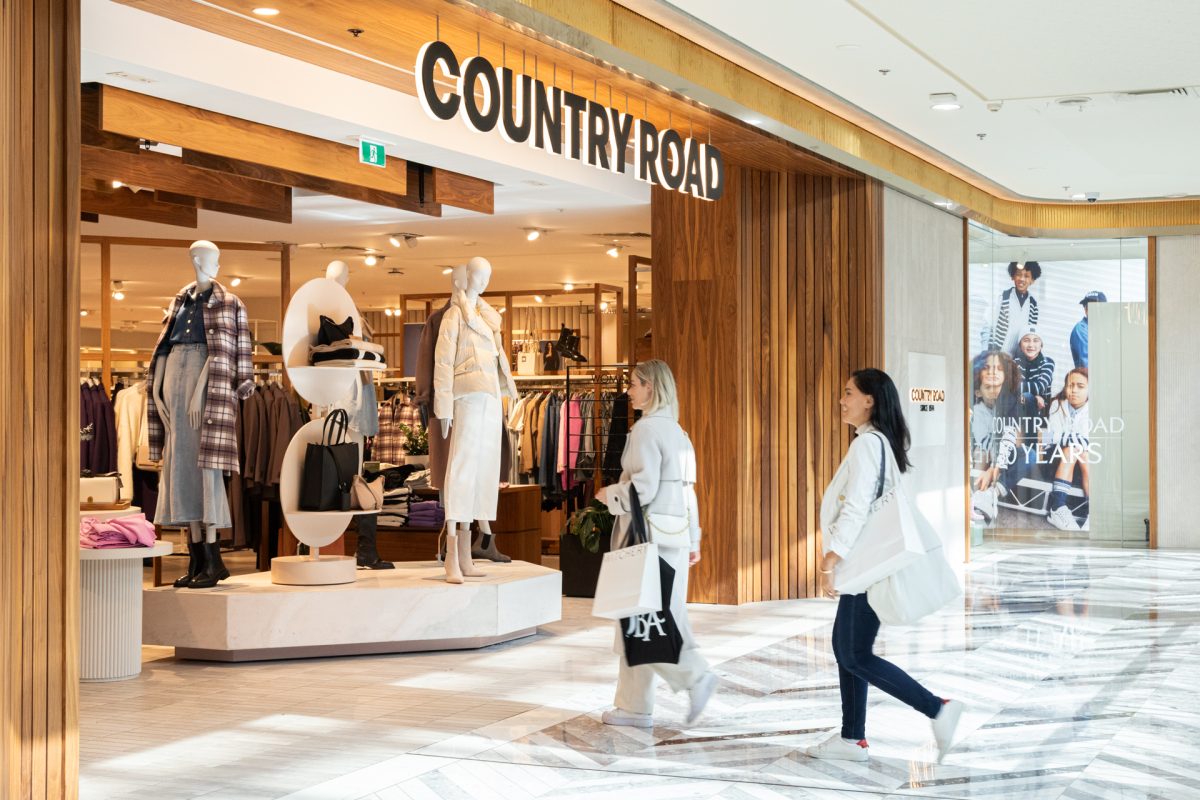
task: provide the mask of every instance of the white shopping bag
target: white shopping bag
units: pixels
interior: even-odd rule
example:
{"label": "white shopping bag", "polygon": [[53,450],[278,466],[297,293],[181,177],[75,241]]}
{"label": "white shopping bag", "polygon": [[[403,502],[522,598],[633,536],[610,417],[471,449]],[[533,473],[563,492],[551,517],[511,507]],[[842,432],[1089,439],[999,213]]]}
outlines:
{"label": "white shopping bag", "polygon": [[662,609],[658,545],[651,543],[643,543],[606,552],[604,556],[595,593],[592,614],[598,617],[617,620]]}
{"label": "white shopping bag", "polygon": [[942,608],[952,601],[962,596],[962,588],[946,557],[942,543],[937,533],[916,508],[912,512],[925,552],[907,566],[869,587],[867,592],[869,604],[883,623],[894,625],[912,624]]}
{"label": "white shopping bag", "polygon": [[899,483],[873,504],[866,523],[847,557],[838,563],[834,572],[834,587],[840,594],[861,594],[873,585],[905,568],[926,552],[914,516],[914,509]]}

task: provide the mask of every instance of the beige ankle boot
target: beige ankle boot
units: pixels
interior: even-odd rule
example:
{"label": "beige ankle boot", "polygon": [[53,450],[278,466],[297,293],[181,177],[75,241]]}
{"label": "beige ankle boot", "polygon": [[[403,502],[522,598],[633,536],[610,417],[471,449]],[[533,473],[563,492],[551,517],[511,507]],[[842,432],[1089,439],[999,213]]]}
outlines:
{"label": "beige ankle boot", "polygon": [[457,543],[458,537],[454,532],[454,523],[447,523],[446,544],[446,550],[444,560],[444,566],[447,583],[460,584],[464,582],[463,574],[460,568],[459,550]]}
{"label": "beige ankle boot", "polygon": [[[457,550],[459,566],[464,577],[486,577],[486,573],[479,571],[475,566],[472,559],[472,541],[469,526],[457,536]],[[448,542],[448,552],[451,543]]]}

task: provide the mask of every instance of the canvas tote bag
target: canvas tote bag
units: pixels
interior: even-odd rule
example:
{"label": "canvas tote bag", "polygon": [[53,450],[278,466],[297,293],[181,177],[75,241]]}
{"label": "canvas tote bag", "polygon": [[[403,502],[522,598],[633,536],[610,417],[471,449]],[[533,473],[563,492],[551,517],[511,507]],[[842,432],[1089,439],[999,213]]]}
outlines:
{"label": "canvas tote bag", "polygon": [[885,472],[894,459],[883,435],[875,431],[880,441],[882,459],[875,500],[872,504],[865,524],[849,555],[838,563],[834,572],[834,587],[840,594],[860,594],[866,592],[871,586],[905,568],[926,552],[914,515],[915,512],[898,479],[891,490],[884,494]]}

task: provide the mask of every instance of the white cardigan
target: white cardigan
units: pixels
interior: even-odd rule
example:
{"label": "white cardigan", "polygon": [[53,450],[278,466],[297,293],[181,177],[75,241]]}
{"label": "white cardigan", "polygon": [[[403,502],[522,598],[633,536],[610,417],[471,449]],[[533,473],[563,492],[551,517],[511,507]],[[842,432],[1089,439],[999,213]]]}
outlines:
{"label": "white cardigan", "polygon": [[[823,496],[820,513],[823,553],[828,554],[831,550],[844,559],[850,553],[866,522],[875,498],[882,461],[881,438],[887,448],[886,436],[875,434],[876,429],[869,422],[857,428],[857,434]],[[885,474],[883,494],[895,485],[895,477],[890,469]]]}
{"label": "white cardigan", "polygon": [[613,534],[613,548],[624,546],[632,507],[629,488],[635,486],[642,506],[649,512],[689,518],[691,551],[698,550],[701,532],[697,499],[694,488],[696,481],[696,456],[688,436],[667,411],[661,409],[643,416],[632,428],[621,457],[622,471],[619,482],[608,487],[608,508],[617,519]]}

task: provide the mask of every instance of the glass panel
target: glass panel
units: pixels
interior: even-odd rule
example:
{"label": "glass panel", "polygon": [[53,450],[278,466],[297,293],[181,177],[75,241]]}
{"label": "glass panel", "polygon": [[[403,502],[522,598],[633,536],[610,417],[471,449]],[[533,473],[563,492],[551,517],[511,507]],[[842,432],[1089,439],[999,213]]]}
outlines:
{"label": "glass panel", "polygon": [[1062,240],[1013,237],[971,225],[968,274],[969,438],[972,450],[972,542],[1071,541],[1145,547],[1149,501],[1148,323],[1146,316],[1146,239],[1088,239]]}

